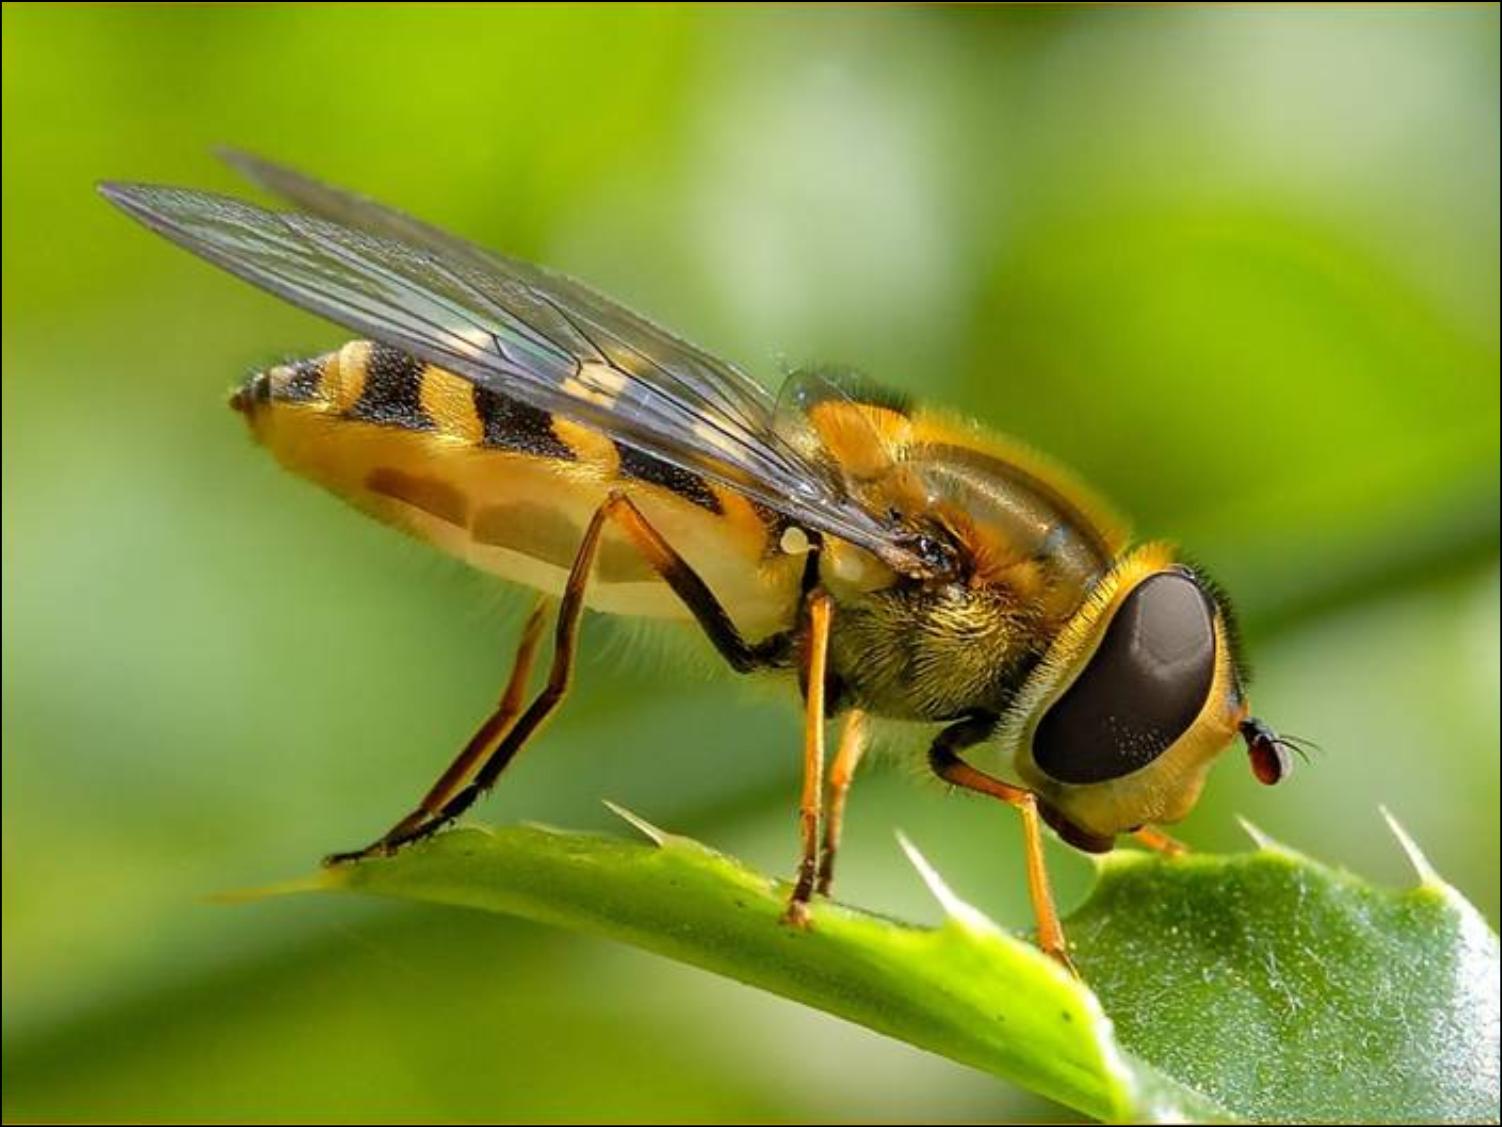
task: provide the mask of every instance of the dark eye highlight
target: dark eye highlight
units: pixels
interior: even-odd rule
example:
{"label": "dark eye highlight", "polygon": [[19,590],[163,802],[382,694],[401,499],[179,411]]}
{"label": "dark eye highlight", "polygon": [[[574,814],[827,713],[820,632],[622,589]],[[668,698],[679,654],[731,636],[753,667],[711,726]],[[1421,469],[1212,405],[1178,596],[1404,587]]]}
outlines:
{"label": "dark eye highlight", "polygon": [[1145,579],[1122,601],[1091,661],[1040,721],[1033,740],[1033,760],[1047,774],[1064,783],[1086,784],[1122,777],[1147,765],[1164,752],[1190,727],[1207,700],[1215,672],[1216,645],[1213,607],[1189,574],[1168,570]]}

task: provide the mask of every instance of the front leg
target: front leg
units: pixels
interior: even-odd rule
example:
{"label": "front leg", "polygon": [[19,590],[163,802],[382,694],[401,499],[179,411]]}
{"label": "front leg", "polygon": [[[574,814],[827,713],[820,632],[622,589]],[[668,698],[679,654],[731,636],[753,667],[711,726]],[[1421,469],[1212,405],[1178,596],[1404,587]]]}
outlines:
{"label": "front leg", "polygon": [[1143,826],[1132,832],[1132,836],[1142,845],[1171,858],[1185,855],[1190,851],[1184,843],[1159,829],[1149,826]]}
{"label": "front leg", "polygon": [[995,718],[987,715],[963,719],[940,732],[929,752],[929,762],[934,773],[952,784],[997,798],[1016,808],[1022,816],[1026,865],[1030,896],[1037,924],[1038,943],[1041,949],[1078,976],[1067,952],[1067,944],[1051,891],[1044,859],[1042,829],[1036,798],[1031,792],[988,775],[972,767],[961,758],[960,752],[987,739],[994,728]]}

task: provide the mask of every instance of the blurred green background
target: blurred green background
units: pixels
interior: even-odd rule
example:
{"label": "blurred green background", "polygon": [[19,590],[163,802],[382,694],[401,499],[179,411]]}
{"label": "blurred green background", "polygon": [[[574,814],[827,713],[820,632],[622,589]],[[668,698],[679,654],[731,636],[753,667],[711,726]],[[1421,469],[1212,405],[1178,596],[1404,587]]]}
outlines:
{"label": "blurred green background", "polygon": [[[497,247],[572,271],[775,382],[790,365],[835,359],[1028,439],[1097,481],[1151,535],[1178,538],[1236,595],[1255,662],[1258,712],[1326,750],[1279,789],[1260,789],[1232,752],[1181,835],[1202,849],[1246,849],[1237,813],[1302,849],[1390,883],[1411,879],[1376,811],[1385,802],[1494,923],[1498,912],[1498,9],[975,9],[132,7],[3,9],[3,1088],[6,1119],[974,1120],[1067,1114],[981,1075],[707,975],[573,935],[455,911],[303,899],[223,908],[206,894],[300,874],[326,850],[362,843],[409,805],[486,710],[507,665],[522,602],[279,472],[224,406],[224,392],[253,366],[338,345],[343,335],[151,238],[93,194],[104,176],[241,191],[208,150],[231,142],[374,194]],[[794,862],[798,743],[791,705],[691,671],[675,645],[628,649],[629,630],[591,620],[575,699],[479,814],[614,830],[602,797],[783,874]],[[1029,924],[1015,817],[877,764],[855,789],[841,891],[850,902],[926,920],[936,916],[892,838],[902,826],[966,896],[1013,926]],[[1052,863],[1066,902],[1084,894],[1089,864],[1060,846]]]}

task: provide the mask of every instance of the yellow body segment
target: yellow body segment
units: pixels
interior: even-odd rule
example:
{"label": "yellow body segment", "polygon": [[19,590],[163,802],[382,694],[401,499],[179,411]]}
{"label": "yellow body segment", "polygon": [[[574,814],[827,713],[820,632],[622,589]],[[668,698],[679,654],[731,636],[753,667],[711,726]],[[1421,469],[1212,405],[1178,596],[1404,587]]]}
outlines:
{"label": "yellow body segment", "polygon": [[[775,518],[734,493],[628,451],[638,471],[659,474],[666,485],[629,474],[621,447],[599,431],[478,390],[469,380],[360,340],[322,357],[262,373],[236,398],[254,434],[286,468],[311,479],[365,511],[486,572],[555,596],[560,594],[590,518],[613,490],[626,494],[707,583],[751,642],[790,627],[796,615],[803,558],[783,552]],[[691,614],[618,529],[605,530],[587,603],[601,612],[634,617],[688,620]]]}

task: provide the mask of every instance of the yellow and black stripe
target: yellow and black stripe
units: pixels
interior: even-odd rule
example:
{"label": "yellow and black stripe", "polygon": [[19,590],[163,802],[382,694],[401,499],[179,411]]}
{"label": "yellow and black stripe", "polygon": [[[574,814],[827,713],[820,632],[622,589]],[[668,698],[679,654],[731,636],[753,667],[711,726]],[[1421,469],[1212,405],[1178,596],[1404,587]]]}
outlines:
{"label": "yellow and black stripe", "polygon": [[[610,492],[624,490],[684,547],[695,568],[734,603],[764,602],[763,610],[740,618],[750,637],[763,636],[791,612],[800,564],[783,549],[784,518],[738,493],[594,429],[484,387],[379,342],[355,341],[322,356],[280,365],[252,376],[231,400],[259,438],[284,464],[377,516],[482,568],[548,591],[562,583],[588,518]],[[600,546],[593,598],[602,610],[679,617],[667,590],[628,599],[628,590],[665,587],[633,546],[611,529]]]}
{"label": "yellow and black stripe", "polygon": [[506,450],[535,457],[571,461],[577,460],[576,451],[554,433],[552,416],[547,412],[517,400],[503,396],[477,385],[470,385],[473,409],[480,425],[483,445],[492,449]]}
{"label": "yellow and black stripe", "polygon": [[[360,341],[328,354],[255,374],[231,401],[240,410],[271,401],[337,408],[342,419],[470,440],[485,448],[564,462],[599,459],[601,447],[596,432],[422,362],[400,350],[386,345]],[[658,486],[716,515],[725,509],[715,488],[702,476],[665,461],[619,440],[612,440],[614,474],[621,479]],[[435,399],[445,406],[440,412],[429,409]],[[456,403],[455,389],[468,403]]]}

